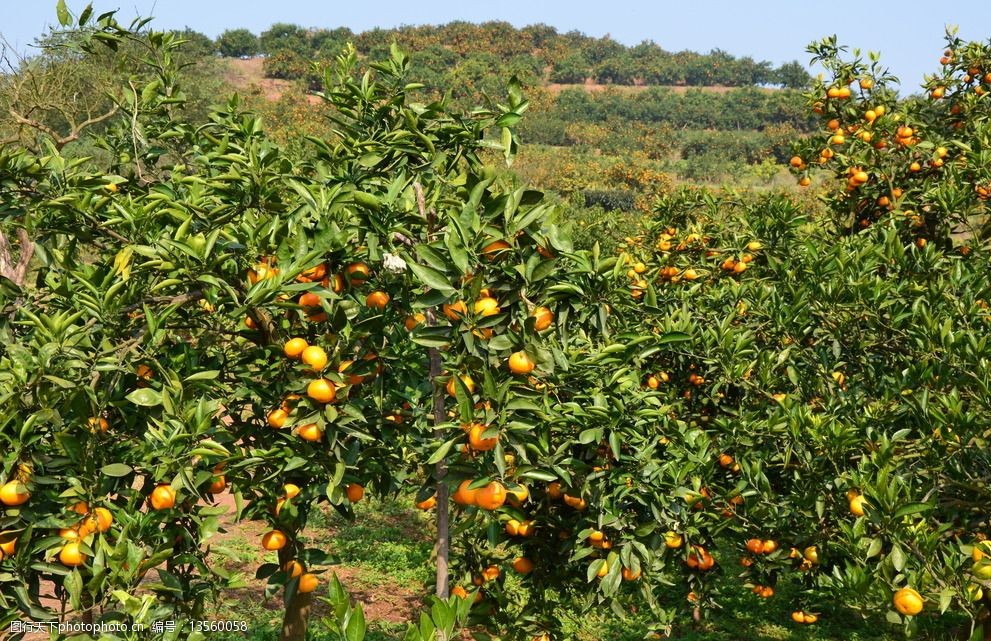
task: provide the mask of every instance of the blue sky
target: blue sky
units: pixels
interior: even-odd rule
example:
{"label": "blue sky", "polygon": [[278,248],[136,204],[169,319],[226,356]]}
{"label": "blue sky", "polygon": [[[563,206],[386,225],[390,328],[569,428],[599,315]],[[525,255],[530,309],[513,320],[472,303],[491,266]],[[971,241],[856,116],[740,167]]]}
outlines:
{"label": "blue sky", "polygon": [[[673,2],[662,0],[544,0],[481,2],[476,0],[376,1],[293,0],[265,1],[223,0],[93,0],[97,12],[121,8],[120,16],[128,20],[135,15],[154,16],[156,28],[192,28],[214,37],[227,28],[246,27],[258,34],[274,22],[291,22],[307,27],[347,26],[356,31],[407,24],[438,24],[456,20],[504,20],[519,26],[536,23],[547,23],[562,32],[576,29],[595,36],[609,35],[627,45],[650,39],[670,51],[689,49],[705,52],[714,48],[778,64],[795,59],[808,63],[805,47],[810,41],[836,33],[842,44],[881,52],[883,61],[902,81],[904,89],[913,90],[925,74],[935,71],[943,48],[944,25],[958,24],[962,38],[986,40],[991,36],[991,3],[986,0],[955,0],[936,2],[877,0],[868,3],[839,0],[830,3],[768,0],[702,0]],[[55,21],[55,0],[0,0],[0,34],[19,51],[25,51],[33,39]],[[86,4],[86,0],[67,0],[71,10],[78,13]]]}

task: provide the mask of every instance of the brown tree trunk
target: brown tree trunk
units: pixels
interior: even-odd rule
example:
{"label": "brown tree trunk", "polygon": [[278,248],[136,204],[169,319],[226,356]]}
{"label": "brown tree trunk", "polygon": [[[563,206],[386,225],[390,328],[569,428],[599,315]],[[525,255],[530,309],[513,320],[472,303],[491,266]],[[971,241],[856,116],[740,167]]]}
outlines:
{"label": "brown tree trunk", "polygon": [[[297,591],[292,599],[286,604],[284,618],[279,641],[304,641],[312,602],[312,593],[301,593]],[[279,561],[280,567],[284,567],[291,559],[290,551],[292,546],[288,545],[279,550]]]}
{"label": "brown tree trunk", "polygon": [[[437,526],[438,530],[436,546],[437,569],[436,582],[436,595],[443,599],[449,598],[449,512],[448,489],[445,479],[447,471],[445,462],[441,460],[436,465],[436,473],[437,487],[436,494]],[[433,386],[434,425],[443,423],[445,419],[444,390],[436,380],[441,374],[442,365],[440,351],[436,348],[430,348],[430,376]]]}

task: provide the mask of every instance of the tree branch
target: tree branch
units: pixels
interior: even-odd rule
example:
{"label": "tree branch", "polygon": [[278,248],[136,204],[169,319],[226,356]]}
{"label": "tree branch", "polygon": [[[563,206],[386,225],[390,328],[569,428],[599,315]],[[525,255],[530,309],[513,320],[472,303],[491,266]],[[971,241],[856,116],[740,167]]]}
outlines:
{"label": "tree branch", "polygon": [[17,231],[20,248],[20,256],[15,264],[12,255],[12,248],[6,235],[0,230],[0,275],[14,282],[18,287],[23,286],[29,265],[35,249],[34,244],[31,240],[25,228],[19,227]]}

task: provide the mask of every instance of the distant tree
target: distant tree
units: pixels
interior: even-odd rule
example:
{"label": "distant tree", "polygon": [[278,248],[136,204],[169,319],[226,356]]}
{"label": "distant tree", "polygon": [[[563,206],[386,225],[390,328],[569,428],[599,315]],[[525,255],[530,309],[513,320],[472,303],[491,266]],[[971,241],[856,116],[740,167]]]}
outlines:
{"label": "distant tree", "polygon": [[550,78],[553,83],[576,84],[584,83],[586,78],[589,77],[590,65],[581,52],[574,52],[555,65],[551,72]]}
{"label": "distant tree", "polygon": [[186,55],[196,57],[202,57],[212,55],[217,49],[217,45],[211,38],[204,34],[186,27],[182,31],[174,31],[182,40],[187,41],[182,45],[182,50]]}
{"label": "distant tree", "polygon": [[600,83],[609,84],[629,85],[633,84],[635,77],[635,61],[625,50],[615,55],[608,57],[596,66],[595,71],[596,80]]}
{"label": "distant tree", "polygon": [[226,57],[238,57],[246,55],[254,55],[258,53],[259,49],[259,39],[248,29],[241,28],[228,30],[222,33],[217,40],[217,48],[221,54]]}
{"label": "distant tree", "polygon": [[310,38],[310,46],[323,58],[331,58],[336,56],[342,51],[346,44],[355,40],[355,35],[353,31],[346,27],[340,27],[330,30],[322,29],[313,33]]}
{"label": "distant tree", "polygon": [[528,40],[530,45],[534,48],[538,49],[542,49],[548,46],[558,35],[556,28],[540,23],[539,24],[529,25],[519,31],[524,40]]}
{"label": "distant tree", "polygon": [[810,85],[812,79],[806,68],[797,61],[793,61],[782,65],[776,70],[775,75],[774,82],[787,88],[798,89],[803,89]]}
{"label": "distant tree", "polygon": [[262,51],[268,54],[272,54],[277,51],[289,51],[302,55],[308,55],[312,53],[312,48],[307,30],[297,25],[285,23],[276,23],[260,35],[260,46]]}

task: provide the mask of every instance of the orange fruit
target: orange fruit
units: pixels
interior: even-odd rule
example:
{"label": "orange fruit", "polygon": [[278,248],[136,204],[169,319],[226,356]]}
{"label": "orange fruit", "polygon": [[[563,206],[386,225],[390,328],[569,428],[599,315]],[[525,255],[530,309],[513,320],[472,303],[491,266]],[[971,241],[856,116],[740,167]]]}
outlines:
{"label": "orange fruit", "polygon": [[804,614],[804,624],[811,624],[817,622],[818,616],[814,614]]}
{"label": "orange fruit", "polygon": [[456,585],[451,591],[451,595],[462,599],[468,599],[468,594],[464,587],[460,585]]}
{"label": "orange fruit", "polygon": [[850,499],[849,504],[850,511],[854,516],[859,517],[863,516],[865,512],[864,508],[866,501],[864,496],[859,494]]}
{"label": "orange fruit", "polygon": [[285,343],[283,350],[285,355],[290,358],[295,359],[299,358],[305,349],[307,349],[309,346],[305,339],[297,337],[291,339]]}
{"label": "orange fruit", "polygon": [[531,537],[535,532],[535,526],[532,520],[525,520],[518,525],[517,531],[518,535],[522,537]]}
{"label": "orange fruit", "polygon": [[754,538],[750,538],[746,543],[746,549],[752,553],[757,554],[763,553],[763,543],[760,539]]}
{"label": "orange fruit", "polygon": [[579,511],[584,510],[587,506],[587,502],[583,498],[571,496],[564,494],[563,499],[566,504],[575,509]]}
{"label": "orange fruit", "polygon": [[370,293],[366,298],[365,302],[368,307],[381,310],[385,308],[391,299],[387,293],[383,291],[378,290]]}
{"label": "orange fruit", "polygon": [[513,569],[520,574],[526,575],[533,571],[534,567],[534,563],[529,559],[525,557],[517,557],[512,563]]}
{"label": "orange fruit", "polygon": [[59,531],[60,538],[71,541],[77,540],[80,538],[78,530],[74,528],[61,528]]}
{"label": "orange fruit", "polygon": [[406,318],[404,322],[404,325],[408,331],[412,331],[419,325],[425,322],[427,317],[422,313],[417,313],[413,315]]}
{"label": "orange fruit", "polygon": [[[459,377],[470,394],[475,392],[475,384],[472,378],[468,374],[463,374]],[[449,380],[446,387],[447,393],[452,397],[456,396],[456,387],[455,378],[453,375]]]}
{"label": "orange fruit", "polygon": [[322,370],[326,367],[328,361],[328,357],[324,349],[318,346],[307,346],[301,353],[301,360],[314,371],[318,372]]}
{"label": "orange fruit", "polygon": [[734,461],[733,457],[726,453],[722,453],[719,457],[718,461],[720,466],[726,468],[731,467]]}
{"label": "orange fruit", "polygon": [[298,436],[304,440],[311,442],[316,442],[322,440],[323,431],[316,423],[310,423],[300,426],[297,432]]}
{"label": "orange fruit", "polygon": [[631,568],[624,567],[622,570],[622,577],[624,581],[634,581],[640,578],[641,573],[639,570],[634,572]]}
{"label": "orange fruit", "polygon": [[557,500],[563,497],[563,493],[560,482],[555,481],[550,483],[547,487],[547,493],[549,497],[553,500]]}
{"label": "orange fruit", "polygon": [[917,591],[911,588],[903,588],[894,593],[892,601],[896,610],[903,615],[910,616],[914,616],[918,614],[922,611],[924,603],[923,599]]}
{"label": "orange fruit", "polygon": [[518,536],[519,532],[520,522],[515,519],[511,519],[506,522],[505,527],[506,533],[510,536]]}
{"label": "orange fruit", "polygon": [[490,565],[482,571],[482,579],[487,582],[495,580],[499,578],[501,572],[498,566],[494,565]]}
{"label": "orange fruit", "polygon": [[770,554],[778,549],[778,545],[776,541],[772,540],[765,540],[763,543],[762,550],[764,554]]}
{"label": "orange fruit", "polygon": [[482,248],[481,253],[486,256],[489,260],[493,260],[500,256],[504,252],[510,249],[511,247],[505,240],[497,240],[487,244]]}
{"label": "orange fruit", "polygon": [[365,491],[362,485],[355,483],[350,483],[345,487],[346,496],[351,503],[356,503],[362,499]]}
{"label": "orange fruit", "polygon": [[[362,383],[364,380],[364,376],[352,374],[353,375],[346,375],[345,379],[348,385],[356,385]],[[344,360],[339,365],[337,369],[338,373],[344,374],[346,370],[350,368],[354,361],[350,360]]]}
{"label": "orange fruit", "polygon": [[336,388],[333,382],[323,378],[319,378],[310,382],[307,387],[307,395],[312,399],[320,403],[333,403],[336,399]]}
{"label": "orange fruit", "polygon": [[546,330],[553,324],[554,316],[552,310],[545,306],[538,306],[532,311],[531,316],[534,320],[534,329],[539,332]]}
{"label": "orange fruit", "polygon": [[370,269],[364,262],[355,262],[348,265],[344,270],[349,282],[353,286],[358,286],[364,283],[370,276]]}
{"label": "orange fruit", "polygon": [[608,574],[609,570],[609,565],[607,560],[603,560],[603,561],[599,568],[597,572],[597,577],[602,578]]}
{"label": "orange fruit", "polygon": [[529,492],[526,486],[518,485],[515,489],[509,490],[509,497],[511,501],[518,505],[526,501],[529,496]]}
{"label": "orange fruit", "polygon": [[159,484],[153,490],[150,497],[150,502],[153,509],[158,510],[170,509],[174,507],[176,499],[176,491],[168,484]]}
{"label": "orange fruit", "polygon": [[19,506],[25,503],[29,500],[31,495],[26,486],[22,483],[18,481],[9,481],[0,488],[0,502],[7,506]]}
{"label": "orange fruit", "polygon": [[497,300],[489,295],[478,299],[474,305],[474,312],[476,316],[485,317],[491,316],[500,313],[501,309]]}
{"label": "orange fruit", "polygon": [[291,499],[299,495],[301,489],[296,485],[292,483],[288,483],[283,486],[283,493],[286,499]]}
{"label": "orange fruit", "polygon": [[498,435],[491,437],[483,438],[483,434],[486,430],[488,426],[477,423],[472,423],[469,429],[468,438],[470,446],[476,451],[488,451],[494,449],[498,442]]}
{"label": "orange fruit", "polygon": [[292,578],[296,578],[301,576],[305,569],[301,563],[295,560],[290,560],[283,566],[283,570]]}
{"label": "orange fruit", "polygon": [[464,301],[459,300],[452,304],[445,303],[442,307],[444,315],[452,322],[458,322],[467,312],[467,307]]}
{"label": "orange fruit", "polygon": [[105,434],[109,429],[109,423],[104,417],[92,417],[88,419],[88,426],[91,432],[99,431]]}
{"label": "orange fruit", "polygon": [[13,556],[15,552],[17,539],[15,538],[10,538],[6,540],[0,541],[0,560],[5,556]]}
{"label": "orange fruit", "polygon": [[666,547],[671,549],[675,549],[680,548],[683,543],[683,537],[678,533],[673,531],[669,531],[665,533],[664,539]]}
{"label": "orange fruit", "polygon": [[507,495],[505,488],[499,481],[492,481],[485,486],[477,490],[475,494],[475,504],[480,508],[491,511],[499,508],[505,503]]}
{"label": "orange fruit", "polygon": [[319,585],[319,579],[314,574],[308,573],[300,575],[297,591],[301,593],[309,593],[314,591]]}
{"label": "orange fruit", "polygon": [[69,567],[76,567],[81,565],[85,562],[86,556],[81,552],[79,542],[75,541],[68,541],[62,548],[59,553],[58,557],[61,563]]}
{"label": "orange fruit", "polygon": [[803,612],[799,611],[794,611],[791,615],[792,620],[796,622],[801,624],[805,622],[805,616]]}
{"label": "orange fruit", "polygon": [[208,492],[212,494],[218,494],[223,492],[226,488],[226,480],[224,475],[219,475],[210,485],[208,488]]}
{"label": "orange fruit", "polygon": [[476,497],[478,490],[469,488],[472,482],[470,479],[464,479],[459,485],[457,489],[452,496],[452,500],[459,505],[466,506],[475,504]]}
{"label": "orange fruit", "polygon": [[262,548],[269,551],[281,550],[287,544],[288,540],[285,534],[279,530],[272,530],[262,535]]}
{"label": "orange fruit", "polygon": [[94,516],[97,522],[97,530],[101,533],[107,532],[110,528],[113,522],[113,517],[111,512],[107,508],[99,507],[94,510]]}
{"label": "orange fruit", "polygon": [[297,278],[298,281],[303,282],[314,282],[322,280],[327,275],[327,266],[324,262],[319,264],[311,268],[304,270]]}
{"label": "orange fruit", "polygon": [[437,504],[437,499],[435,495],[433,495],[426,499],[415,504],[418,509],[424,510],[428,510],[434,508]]}
{"label": "orange fruit", "polygon": [[525,351],[521,350],[513,353],[508,360],[508,366],[511,372],[518,375],[528,374],[535,369],[535,364]]}
{"label": "orange fruit", "polygon": [[316,294],[312,292],[306,292],[301,294],[298,300],[299,305],[309,308],[320,307],[321,303],[321,298]]}
{"label": "orange fruit", "polygon": [[271,411],[268,415],[267,418],[268,425],[273,428],[278,429],[284,426],[288,418],[288,412],[285,410],[280,408]]}

